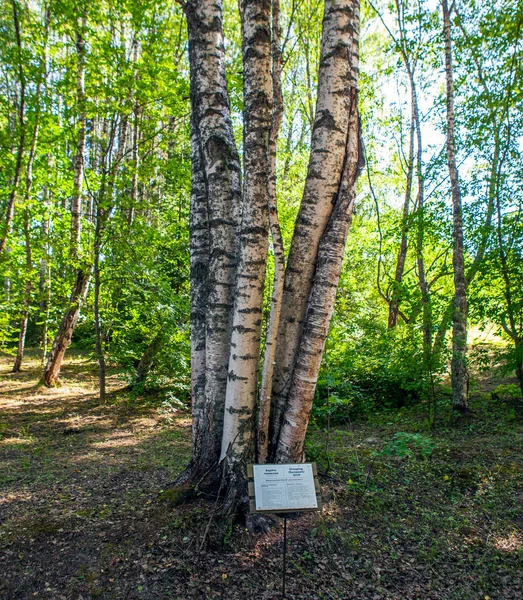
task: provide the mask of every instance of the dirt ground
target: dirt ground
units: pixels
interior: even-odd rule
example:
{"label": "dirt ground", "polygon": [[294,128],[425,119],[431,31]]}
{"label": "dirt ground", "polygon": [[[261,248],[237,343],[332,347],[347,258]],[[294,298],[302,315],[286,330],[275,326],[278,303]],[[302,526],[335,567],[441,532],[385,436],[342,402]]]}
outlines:
{"label": "dirt ground", "polygon": [[[71,353],[63,370],[61,387],[47,389],[39,385],[40,367],[38,353],[31,353],[22,373],[10,374],[11,357],[0,358],[0,599],[172,599],[211,598],[270,600],[281,597],[282,523],[278,521],[268,535],[252,537],[241,524],[226,529],[215,517],[214,503],[202,498],[182,507],[170,507],[162,494],[190,458],[190,415],[170,410],[156,398],[133,398],[125,389],[125,381],[116,373],[109,377],[110,394],[106,406],[99,406],[94,365],[82,356]],[[493,600],[523,599],[523,425],[520,413],[507,403],[478,395],[474,416],[456,423],[443,423],[432,435],[424,431],[419,416],[402,411],[330,430],[312,429],[308,445],[309,455],[325,473],[322,479],[323,512],[289,520],[288,599],[326,598],[376,600],[430,599]]]}

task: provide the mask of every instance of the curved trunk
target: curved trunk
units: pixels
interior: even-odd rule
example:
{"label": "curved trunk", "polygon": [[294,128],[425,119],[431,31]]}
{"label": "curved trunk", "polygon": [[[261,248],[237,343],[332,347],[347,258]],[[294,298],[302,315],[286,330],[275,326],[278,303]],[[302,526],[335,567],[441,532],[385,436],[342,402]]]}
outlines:
{"label": "curved trunk", "polygon": [[[357,38],[351,39],[352,32],[357,30],[356,23],[359,17],[359,2],[347,0],[337,2],[326,0],[323,22],[316,115],[312,133],[310,160],[304,192],[290,248],[285,277],[282,310],[277,342],[276,359],[276,368],[273,381],[270,432],[271,448],[276,448],[288,393],[290,389],[308,302],[312,286],[319,245],[332,212],[339,190],[339,182],[346,153],[349,117],[351,109],[351,90],[357,86]],[[353,57],[356,64],[350,64]]]}
{"label": "curved trunk", "polygon": [[62,320],[48,357],[44,371],[43,379],[46,386],[52,386],[57,382],[65,353],[70,344],[72,336],[77,324],[80,310],[86,298],[91,275],[91,270],[87,271],[83,269],[78,269],[76,273],[76,278],[74,287],[69,302],[69,307]]}
{"label": "curved trunk", "polygon": [[[343,169],[338,179],[339,187],[335,206],[319,246],[315,277],[308,305],[303,332],[301,338],[286,408],[275,455],[277,462],[302,462],[304,458],[304,447],[305,435],[312,406],[325,343],[328,333],[343,261],[346,240],[352,219],[357,179],[363,165],[363,157],[361,141],[358,108],[358,95],[356,85],[351,92],[352,108],[348,124],[347,146]],[[358,31],[357,26],[353,25],[353,39],[357,41]]]}
{"label": "curved trunk", "polygon": [[76,37],[77,63],[77,99],[79,111],[79,128],[76,152],[74,162],[74,181],[71,205],[71,225],[70,258],[75,262],[75,283],[69,301],[69,306],[63,317],[45,366],[43,377],[45,385],[52,386],[58,379],[64,356],[69,345],[77,323],[80,310],[86,298],[91,274],[91,269],[85,265],[78,264],[80,259],[81,214],[84,159],[86,132],[85,83],[86,51],[85,42],[83,35],[86,25],[85,16],[82,20],[81,30],[77,30]]}

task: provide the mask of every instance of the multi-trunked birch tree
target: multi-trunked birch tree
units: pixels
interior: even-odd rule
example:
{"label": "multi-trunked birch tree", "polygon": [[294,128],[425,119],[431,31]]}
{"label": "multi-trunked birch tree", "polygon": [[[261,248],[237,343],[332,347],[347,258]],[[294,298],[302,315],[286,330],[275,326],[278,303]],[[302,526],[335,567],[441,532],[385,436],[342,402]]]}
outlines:
{"label": "multi-trunked birch tree", "polygon": [[[193,456],[177,483],[181,492],[205,489],[219,490],[229,510],[246,510],[246,465],[250,462],[301,462],[304,458],[304,440],[342,263],[345,243],[352,216],[356,183],[363,163],[358,110],[358,56],[359,0],[325,0],[316,108],[307,178],[286,266],[276,212],[275,170],[276,144],[282,111],[279,0],[247,0],[241,3],[244,84],[243,173],[234,140],[226,80],[222,4],[220,0],[190,0],[183,5],[188,20],[191,87],[191,127],[193,178],[191,205],[191,231]],[[261,386],[259,394],[260,349],[262,344],[262,308],[270,233],[277,265]]]}

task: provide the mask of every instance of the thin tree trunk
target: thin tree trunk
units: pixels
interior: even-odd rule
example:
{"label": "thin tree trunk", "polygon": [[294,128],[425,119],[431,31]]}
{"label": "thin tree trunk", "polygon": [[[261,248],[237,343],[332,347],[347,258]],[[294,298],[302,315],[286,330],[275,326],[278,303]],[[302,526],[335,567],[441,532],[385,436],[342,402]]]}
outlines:
{"label": "thin tree trunk", "polygon": [[101,205],[101,198],[99,198],[96,213],[96,220],[94,246],[94,262],[93,266],[94,280],[94,315],[95,337],[95,347],[99,365],[99,395],[101,403],[105,405],[106,397],[106,366],[103,345],[100,312],[100,291],[101,287],[100,268],[100,258],[102,242],[102,231],[105,215]]}
{"label": "thin tree trunk", "polygon": [[273,384],[270,426],[271,448],[276,449],[287,396],[290,389],[302,330],[313,280],[319,245],[333,209],[339,190],[339,181],[345,159],[354,75],[348,58],[353,51],[353,41],[350,37],[354,21],[358,20],[359,12],[355,2],[345,0],[338,2],[326,0],[321,48],[317,104],[315,122],[313,127],[310,159],[303,197],[296,223],[286,268],[282,310],[277,342],[276,367]]}
{"label": "thin tree trunk", "polygon": [[[269,144],[272,116],[271,40],[271,0],[248,0],[242,6],[244,97],[244,172],[243,211],[239,237],[239,258],[227,384],[221,453],[221,459],[225,459],[225,464],[229,479],[245,482],[245,472],[247,461],[254,459],[254,422],[257,393],[264,287],[268,248],[269,179],[271,172],[269,161]],[[243,491],[229,482],[227,504],[243,499]]]}
{"label": "thin tree trunk", "polygon": [[86,55],[85,40],[83,36],[83,32],[86,26],[86,18],[82,18],[82,28],[77,30],[76,35],[77,67],[77,100],[79,112],[79,124],[78,137],[74,165],[74,176],[73,193],[71,203],[71,248],[70,255],[78,260],[81,241],[82,192],[84,172],[84,160],[86,136],[86,116],[85,79]]}
{"label": "thin tree trunk", "polygon": [[70,257],[75,265],[75,283],[70,297],[68,309],[64,315],[45,365],[43,377],[45,385],[50,386],[57,382],[65,353],[71,341],[72,335],[76,326],[81,308],[86,298],[92,269],[81,263],[81,218],[85,141],[86,135],[85,80],[86,52],[85,41],[83,34],[86,27],[86,18],[84,17],[80,28],[76,34],[77,68],[77,99],[79,111],[79,127],[78,138],[74,163],[74,180],[71,210],[72,219],[71,225]]}
{"label": "thin tree trunk", "polygon": [[132,386],[138,385],[144,382],[151,369],[155,357],[162,347],[166,336],[164,331],[162,328],[155,336],[147,346],[136,368],[136,375]]}
{"label": "thin tree trunk", "polygon": [[503,282],[503,291],[508,317],[508,325],[503,317],[502,325],[505,332],[513,341],[515,350],[516,374],[523,395],[523,347],[522,330],[517,323],[517,308],[513,299],[513,285],[511,285],[510,268],[505,243],[503,237],[503,218],[501,204],[499,196],[499,192],[497,189],[496,198],[497,228],[496,229],[501,271]]}
{"label": "thin tree trunk", "polygon": [[115,187],[117,173],[125,153],[128,123],[126,117],[120,117],[117,150],[113,158],[113,149],[115,144],[116,122],[118,118],[114,117],[111,124],[108,143],[101,160],[102,172],[101,183],[96,205],[96,217],[95,224],[93,268],[94,280],[94,312],[95,348],[99,366],[99,394],[101,403],[105,404],[106,398],[106,367],[103,330],[100,307],[101,277],[101,269],[100,262],[103,243],[103,235],[105,226],[114,205]]}
{"label": "thin tree trunk", "polygon": [[47,7],[45,18],[45,31],[43,75],[39,79],[37,86],[36,94],[37,108],[30,152],[26,169],[26,185],[24,201],[25,206],[24,213],[24,229],[26,260],[26,280],[24,294],[24,307],[20,323],[20,327],[16,359],[13,368],[13,372],[19,372],[23,360],[31,299],[32,285],[32,259],[30,225],[30,215],[29,206],[33,185],[33,166],[37,148],[41,110],[41,93],[42,85],[47,82],[47,43],[49,32],[49,10]]}
{"label": "thin tree trunk", "polygon": [[19,135],[13,183],[8,200],[3,234],[0,240],[0,255],[4,253],[8,238],[11,232],[13,219],[15,210],[15,203],[22,174],[23,158],[25,150],[25,97],[26,85],[23,65],[20,23],[17,4],[17,0],[11,0],[18,55],[18,68],[20,84],[20,96],[18,104],[18,117]]}
{"label": "thin tree trunk", "polygon": [[466,361],[467,341],[467,315],[468,309],[466,293],[467,285],[464,262],[464,254],[462,212],[461,192],[455,154],[454,113],[454,89],[452,59],[451,24],[447,0],[442,0],[442,5],[444,24],[446,80],[447,134],[447,155],[452,194],[453,210],[453,238],[454,244],[453,257],[454,279],[455,292],[453,308],[452,379],[453,407],[462,412],[468,410],[468,373]]}
{"label": "thin tree trunk", "polygon": [[[13,372],[19,372],[23,360],[28,320],[29,316],[32,286],[32,257],[30,227],[30,217],[28,204],[30,199],[33,183],[32,169],[36,152],[39,124],[38,120],[39,114],[37,114],[34,130],[30,154],[27,165],[24,218],[24,230],[26,261],[26,279],[23,304],[24,306],[21,319],[16,358],[13,367]],[[37,97],[39,97],[39,88],[37,92]]]}
{"label": "thin tree trunk", "polygon": [[[49,237],[50,231],[50,218],[51,202],[49,186],[46,185],[44,192],[44,216],[42,222],[42,233],[44,250],[44,254],[40,261],[40,271],[39,294],[40,299],[39,306],[39,314],[41,319],[43,319],[42,332],[42,362],[45,364],[47,353],[49,312],[50,308],[51,284],[51,270],[49,265],[50,253],[50,241]],[[50,163],[50,157],[48,154],[48,166]]]}
{"label": "thin tree trunk", "polygon": [[[414,166],[414,140],[416,124],[415,123],[415,113],[414,104],[412,98],[411,117],[411,121],[409,137],[409,150],[407,166],[407,176],[402,218],[401,231],[401,239],[397,257],[393,287],[389,305],[388,324],[389,329],[396,327],[400,306],[400,287],[402,282],[408,247],[408,240],[407,236],[409,225],[410,204],[412,193]],[[411,99],[415,93],[411,87]]]}
{"label": "thin tree trunk", "polygon": [[[138,201],[138,183],[140,163],[139,143],[140,131],[139,127],[141,110],[136,100],[133,112],[132,145],[132,168],[131,191],[130,197],[131,203],[128,213],[128,222],[130,228],[134,221],[136,208]],[[139,55],[139,43],[135,37],[133,44],[133,60],[136,65]],[[139,81],[139,72],[136,66],[134,75],[135,81]]]}
{"label": "thin tree trunk", "polygon": [[416,260],[418,269],[418,279],[421,296],[423,343],[423,356],[424,370],[428,373],[429,381],[428,399],[429,409],[429,419],[432,424],[435,418],[435,408],[432,381],[433,383],[433,376],[432,331],[432,307],[430,289],[426,276],[424,256],[425,226],[425,186],[423,170],[423,153],[421,123],[414,77],[411,75],[412,98],[417,142],[416,165],[416,174],[418,183],[417,206]]}
{"label": "thin tree trunk", "polygon": [[[29,314],[32,285],[31,277],[32,273],[32,259],[29,214],[29,208],[26,206],[24,210],[24,232],[25,242],[26,264],[26,271],[25,275],[26,279],[24,292],[23,309],[22,315],[20,320],[18,344],[16,356],[12,371],[14,373],[20,372],[24,354],[27,328]],[[30,193],[30,188],[28,183],[28,188],[26,195]]]}
{"label": "thin tree trunk", "polygon": [[269,176],[268,180],[269,224],[272,240],[274,256],[274,277],[269,322],[265,342],[265,347],[258,417],[257,440],[257,463],[265,463],[268,457],[269,447],[269,425],[271,402],[272,384],[274,371],[277,336],[281,312],[285,271],[285,261],[284,246],[278,216],[276,185],[277,178],[276,171],[277,144],[283,113],[283,100],[281,86],[282,59],[281,54],[280,8],[279,0],[272,0],[272,77],[273,99],[272,124],[270,129],[269,146]]}
{"label": "thin tree trunk", "polygon": [[516,364],[516,373],[520,387],[521,392],[523,396],[523,340],[520,336],[515,342]]}

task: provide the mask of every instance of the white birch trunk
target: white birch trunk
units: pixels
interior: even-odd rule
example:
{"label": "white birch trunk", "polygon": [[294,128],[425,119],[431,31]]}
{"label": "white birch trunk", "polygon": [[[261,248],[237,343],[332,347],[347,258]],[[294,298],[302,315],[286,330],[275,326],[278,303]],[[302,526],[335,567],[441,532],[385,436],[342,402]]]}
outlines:
{"label": "white birch trunk", "polygon": [[359,17],[359,3],[351,0],[326,0],[322,36],[316,116],[312,134],[310,161],[303,197],[294,232],[287,265],[281,318],[278,336],[271,416],[271,444],[273,449],[277,447],[280,429],[287,396],[290,389],[308,301],[312,286],[320,242],[336,202],[347,146],[349,116],[351,109],[351,91],[357,86],[358,53],[357,24]]}
{"label": "white birch trunk", "polygon": [[257,463],[266,463],[269,451],[269,427],[272,386],[275,362],[277,337],[280,320],[284,287],[285,267],[285,260],[284,247],[278,216],[276,184],[277,180],[276,171],[277,144],[283,113],[283,100],[281,86],[282,58],[281,51],[280,9],[279,0],[272,0],[272,65],[273,111],[269,142],[269,171],[268,182],[269,224],[273,246],[274,260],[274,277],[269,320],[265,342],[265,347],[259,403],[257,434]]}
{"label": "white birch trunk", "polygon": [[453,264],[455,289],[452,319],[453,323],[452,346],[452,361],[451,372],[452,380],[453,408],[462,411],[468,411],[468,371],[466,361],[467,339],[467,318],[468,308],[466,292],[467,284],[465,273],[461,191],[455,153],[454,112],[454,89],[452,59],[452,47],[450,13],[447,0],[442,0],[442,7],[444,23],[446,87],[447,129],[447,159],[451,185],[453,212]]}
{"label": "white birch trunk", "polygon": [[177,482],[184,483],[213,469],[218,461],[221,443],[234,292],[237,263],[237,230],[241,208],[241,169],[233,135],[225,70],[225,56],[223,30],[223,9],[221,1],[193,0],[185,4],[189,36],[189,56],[191,76],[191,129],[193,172],[193,190],[191,200],[191,264],[192,306],[191,315],[193,431],[193,455],[191,463]]}
{"label": "white birch trunk", "polygon": [[269,161],[269,141],[272,112],[271,43],[270,0],[246,0],[242,7],[244,84],[244,182],[242,222],[239,232],[239,260],[232,332],[231,336],[229,366],[221,451],[221,459],[227,458],[227,467],[244,479],[244,474],[239,472],[248,458],[253,458],[254,413],[256,405],[264,287],[268,247],[268,180],[270,172]]}
{"label": "white birch trunk", "polygon": [[[353,106],[348,125],[348,136],[344,168],[338,179],[339,187],[335,206],[319,246],[315,277],[309,300],[304,327],[301,338],[275,457],[278,462],[302,462],[304,458],[304,442],[325,344],[334,307],[335,298],[343,261],[345,243],[352,219],[357,179],[363,165],[363,154],[361,150],[359,118],[357,105],[358,93],[355,87],[351,94]],[[357,41],[358,27],[355,23],[353,35]],[[355,8],[355,21],[358,14]]]}

